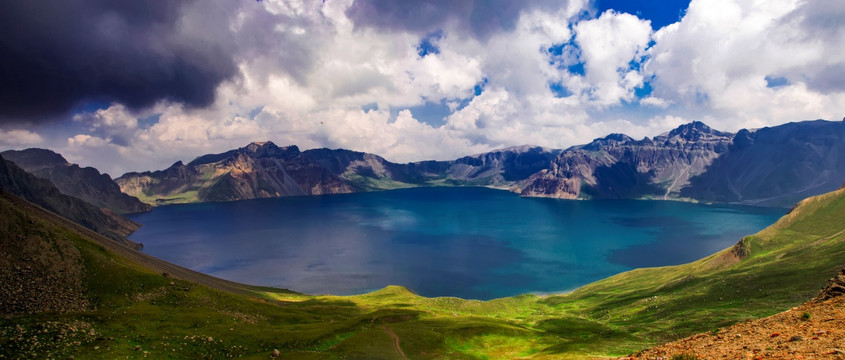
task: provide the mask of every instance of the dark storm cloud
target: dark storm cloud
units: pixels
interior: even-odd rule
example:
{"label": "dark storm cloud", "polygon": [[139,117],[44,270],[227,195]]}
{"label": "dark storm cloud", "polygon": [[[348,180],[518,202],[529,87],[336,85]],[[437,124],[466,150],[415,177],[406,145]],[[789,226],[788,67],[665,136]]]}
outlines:
{"label": "dark storm cloud", "polygon": [[456,21],[458,25],[470,31],[472,35],[484,39],[498,31],[513,29],[521,11],[526,8],[548,5],[541,1],[493,0],[458,1],[452,0],[410,0],[406,1],[384,0],[356,0],[347,11],[347,16],[355,22],[356,26],[366,26],[389,30],[405,30],[413,32],[425,33],[437,30],[450,21]]}
{"label": "dark storm cloud", "polygon": [[203,106],[213,101],[216,85],[235,74],[236,68],[231,56],[215,41],[198,41],[194,35],[185,35],[179,25],[182,8],[191,5],[191,1],[126,0],[62,0],[48,1],[9,0],[0,2],[0,121],[41,121],[66,114],[68,110],[86,101],[101,102],[118,101],[133,109],[144,108],[164,98],[192,106]]}

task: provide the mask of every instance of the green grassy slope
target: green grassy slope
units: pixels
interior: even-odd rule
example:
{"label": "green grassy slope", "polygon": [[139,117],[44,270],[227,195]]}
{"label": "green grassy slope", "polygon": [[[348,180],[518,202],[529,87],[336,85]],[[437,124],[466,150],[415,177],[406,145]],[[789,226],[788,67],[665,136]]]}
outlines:
{"label": "green grassy slope", "polygon": [[[678,266],[634,270],[585,286],[566,296],[549,298],[543,301],[562,310],[616,326],[624,326],[632,334],[660,341],[700,331],[706,331],[749,318],[766,316],[786,309],[810,299],[837,270],[845,266],[845,190],[841,190],[804,200],[776,223],[756,234],[746,237],[736,246],[692,263]],[[736,256],[737,248],[744,248],[750,254],[740,261]]]}
{"label": "green grassy slope", "polygon": [[[568,295],[544,297],[529,295],[486,301],[420,297],[400,287],[391,287],[369,294],[354,296],[309,296],[281,290],[238,285],[176,269],[171,273],[182,279],[162,277],[163,264],[119,250],[95,235],[57,221],[41,210],[6,197],[0,198],[2,241],[40,242],[45,247],[56,245],[50,263],[82,264],[76,297],[81,306],[12,312],[5,310],[0,320],[0,355],[9,358],[31,357],[74,358],[266,358],[277,348],[282,359],[498,359],[524,358],[547,359],[621,355],[670,339],[781,311],[808,300],[845,261],[845,194],[842,190],[807,200],[773,226],[742,240],[750,254],[740,262],[729,249],[694,263],[679,266],[634,270],[584,287]],[[26,264],[26,255],[12,247],[3,247],[0,269]],[[68,249],[68,244],[79,252],[75,256]]]}

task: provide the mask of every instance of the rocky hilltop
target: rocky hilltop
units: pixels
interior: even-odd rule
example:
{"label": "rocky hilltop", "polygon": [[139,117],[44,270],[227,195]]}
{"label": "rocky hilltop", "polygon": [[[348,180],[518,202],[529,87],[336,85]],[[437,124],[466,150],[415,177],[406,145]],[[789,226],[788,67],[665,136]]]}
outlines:
{"label": "rocky hilltop", "polygon": [[134,197],[124,194],[108,174],[102,174],[97,170],[91,167],[81,167],[76,164],[72,164],[59,154],[49,150],[32,148],[19,151],[10,150],[2,152],[2,156],[27,172],[39,178],[49,180],[64,194],[76,197],[96,206],[123,214],[149,211],[152,207]]}

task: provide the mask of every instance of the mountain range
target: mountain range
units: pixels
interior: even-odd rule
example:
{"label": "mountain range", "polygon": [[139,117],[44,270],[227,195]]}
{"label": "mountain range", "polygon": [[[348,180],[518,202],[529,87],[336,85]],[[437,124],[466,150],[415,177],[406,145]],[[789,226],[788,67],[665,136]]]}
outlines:
{"label": "mountain range", "polygon": [[425,161],[401,164],[391,162],[377,155],[341,149],[317,149],[301,151],[295,145],[280,147],[270,142],[258,142],[219,154],[203,155],[186,164],[179,162],[164,170],[125,174],[115,180],[122,191],[150,204],[233,200],[287,196],[331,194],[381,190],[420,186],[487,186],[510,190],[525,196],[573,199],[642,198],[702,201],[789,207],[802,198],[839,188],[845,175],[845,123],[815,120],[731,133],[715,130],[700,122],[692,122],[655,137],[637,140],[623,134],[611,134],[588,143],[561,150],[532,146],[514,147],[447,161]]}

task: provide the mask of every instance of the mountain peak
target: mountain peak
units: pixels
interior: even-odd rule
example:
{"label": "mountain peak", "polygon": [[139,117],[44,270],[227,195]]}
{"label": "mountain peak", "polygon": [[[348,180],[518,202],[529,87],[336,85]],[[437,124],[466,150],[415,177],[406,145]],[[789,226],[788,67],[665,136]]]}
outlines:
{"label": "mountain peak", "polygon": [[17,165],[23,168],[27,168],[31,171],[37,169],[56,166],[70,166],[69,162],[61,155],[51,150],[38,148],[31,148],[18,151],[14,150],[4,151],[3,156]]}
{"label": "mountain peak", "polygon": [[277,147],[272,141],[266,141],[262,142],[253,142],[247,145],[244,149],[251,152],[256,152],[260,150],[267,150],[274,149],[272,150],[278,149],[278,145]]}
{"label": "mountain peak", "polygon": [[280,147],[270,141],[264,142],[254,142],[239,150],[253,157],[269,157],[290,156],[294,156],[300,153],[299,148],[295,145],[291,145],[283,147]]}
{"label": "mountain peak", "polygon": [[712,129],[712,128],[700,121],[693,121],[689,123],[681,125],[667,133],[665,133],[655,138],[656,139],[661,137],[666,141],[676,140],[695,141],[705,139],[729,137],[733,134]]}
{"label": "mountain peak", "polygon": [[612,133],[602,138],[598,138],[587,144],[580,147],[591,151],[595,151],[607,146],[613,146],[630,143],[635,141],[634,139],[627,135],[619,133]]}

